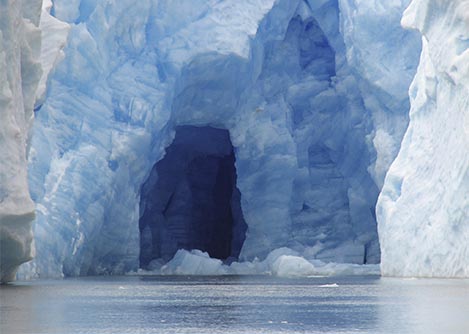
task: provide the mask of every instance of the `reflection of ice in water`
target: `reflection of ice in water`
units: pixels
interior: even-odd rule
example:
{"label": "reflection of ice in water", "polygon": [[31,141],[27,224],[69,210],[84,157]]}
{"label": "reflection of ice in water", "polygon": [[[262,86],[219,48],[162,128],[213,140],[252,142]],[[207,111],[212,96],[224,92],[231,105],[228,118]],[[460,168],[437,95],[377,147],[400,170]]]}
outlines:
{"label": "reflection of ice in water", "polygon": [[405,332],[416,334],[447,333],[469,333],[469,280],[410,279],[382,278],[379,283],[383,288],[380,295],[379,313],[380,327],[389,328],[395,327],[398,333],[405,323]]}
{"label": "reflection of ice in water", "polygon": [[0,333],[44,334],[49,333],[65,334],[84,333],[262,333],[340,333],[398,334],[469,333],[469,280],[411,280],[380,278],[376,276],[358,277],[326,277],[286,279],[262,276],[174,277],[128,277],[106,277],[20,283],[0,288]]}

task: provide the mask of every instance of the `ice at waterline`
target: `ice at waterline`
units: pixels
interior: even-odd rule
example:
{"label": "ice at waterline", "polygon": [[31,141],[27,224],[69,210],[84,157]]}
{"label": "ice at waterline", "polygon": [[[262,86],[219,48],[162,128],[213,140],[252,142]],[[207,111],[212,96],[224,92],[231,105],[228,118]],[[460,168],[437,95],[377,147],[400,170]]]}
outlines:
{"label": "ice at waterline", "polygon": [[139,224],[140,232],[140,268],[139,274],[184,274],[207,275],[240,274],[271,274],[279,276],[295,276],[345,274],[376,274],[380,271],[377,266],[364,267],[349,265],[327,264],[317,260],[309,262],[298,253],[288,248],[280,248],[270,253],[264,261],[238,262],[238,257],[245,238],[247,226],[243,218],[240,202],[241,196],[236,186],[236,175],[234,153],[228,131],[211,127],[180,126],[176,130],[175,138],[167,149],[164,158],[155,164],[149,177],[142,187],[140,207],[141,216]]}
{"label": "ice at waterline", "polygon": [[[45,277],[124,273],[163,256],[170,258],[181,243],[207,251],[220,258],[231,257],[232,243],[228,234],[220,245],[200,245],[182,236],[161,249],[152,242],[165,232],[163,223],[139,230],[141,190],[156,162],[162,161],[179,125],[213,125],[228,130],[235,154],[236,186],[240,192],[240,205],[247,229],[237,260],[263,259],[272,251],[285,246],[309,260],[361,263],[380,262],[385,275],[464,277],[468,275],[467,221],[468,203],[467,112],[468,108],[466,0],[381,1],[377,2],[268,0],[183,1],[185,12],[178,1],[120,1],[109,6],[104,2],[55,0],[53,14],[71,28],[62,62],[53,69],[45,98],[37,98],[33,138],[29,138],[35,97],[33,87],[41,75],[36,69],[53,61],[48,57],[38,60],[39,40],[40,1],[34,1],[34,7],[11,6],[15,1],[3,2],[0,22],[27,22],[16,32],[13,25],[3,24],[0,66],[7,75],[0,99],[8,112],[2,114],[1,130],[8,138],[0,148],[10,164],[0,164],[0,217],[25,217],[4,235],[20,234],[18,258],[8,259],[12,275],[17,265],[31,257],[30,225],[35,202],[37,217],[35,221],[36,259],[21,272]],[[57,39],[60,28],[44,27],[43,36]],[[139,258],[140,240],[147,244],[143,260]],[[24,198],[22,208],[11,204],[15,198]],[[21,71],[12,71],[10,64],[21,65]],[[28,196],[27,177],[28,173],[32,201]],[[25,149],[30,141],[30,156]],[[175,191],[179,198],[186,193]]]}

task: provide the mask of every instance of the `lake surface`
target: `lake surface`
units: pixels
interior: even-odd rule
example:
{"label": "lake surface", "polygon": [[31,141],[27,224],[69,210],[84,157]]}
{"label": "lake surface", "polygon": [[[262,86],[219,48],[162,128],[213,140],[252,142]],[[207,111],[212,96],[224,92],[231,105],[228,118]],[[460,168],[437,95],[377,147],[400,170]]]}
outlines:
{"label": "lake surface", "polygon": [[260,276],[192,277],[131,276],[127,277],[100,277],[22,282],[0,287],[0,334],[66,334],[83,333],[90,334],[113,333],[276,333],[390,333],[395,334],[414,333],[469,333],[469,280],[411,280],[374,277],[342,277],[287,279]]}

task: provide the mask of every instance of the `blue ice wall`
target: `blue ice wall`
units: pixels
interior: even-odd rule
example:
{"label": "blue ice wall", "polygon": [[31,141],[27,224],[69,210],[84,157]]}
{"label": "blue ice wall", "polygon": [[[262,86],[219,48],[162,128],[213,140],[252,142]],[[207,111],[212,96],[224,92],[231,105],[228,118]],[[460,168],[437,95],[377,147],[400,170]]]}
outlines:
{"label": "blue ice wall", "polygon": [[[383,155],[397,146],[407,123],[406,113],[401,109],[408,105],[407,88],[418,60],[419,44],[414,35],[401,29],[398,21],[407,1],[389,4],[383,0],[375,9],[356,1],[240,0],[119,1],[55,0],[53,14],[72,24],[64,59],[50,80],[47,99],[37,112],[30,164],[31,193],[37,205],[36,236],[38,257],[23,272],[47,276],[126,272],[138,268],[141,239],[139,229],[141,190],[154,165],[164,157],[165,149],[173,142],[176,126],[212,127],[228,131],[234,149],[238,188],[241,194],[241,209],[248,228],[240,254],[240,259],[262,258],[273,249],[287,246],[321,260],[373,264],[380,260],[374,208],[388,162]],[[416,41],[416,45],[408,55],[408,66],[381,56],[399,51]],[[386,17],[381,28],[394,38],[388,42],[372,23],[379,17]],[[386,76],[404,78],[389,84]]]}

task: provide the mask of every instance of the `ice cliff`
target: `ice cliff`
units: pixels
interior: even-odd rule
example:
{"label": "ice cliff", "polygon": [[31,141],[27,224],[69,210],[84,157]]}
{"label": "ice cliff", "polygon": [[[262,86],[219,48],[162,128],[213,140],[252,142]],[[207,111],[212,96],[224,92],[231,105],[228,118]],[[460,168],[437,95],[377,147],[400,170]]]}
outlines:
{"label": "ice cliff", "polygon": [[41,8],[41,1],[31,1],[27,3],[20,1],[1,1],[0,6],[0,153],[2,159],[0,166],[0,280],[4,282],[13,278],[19,265],[33,257],[34,253],[32,242],[32,224],[35,209],[34,204],[29,195],[27,177],[27,153],[29,145],[36,89],[41,75],[41,67],[38,60],[41,46],[40,41],[39,19]]}
{"label": "ice cliff", "polygon": [[[52,75],[41,79],[37,95],[34,130],[29,157],[29,180],[31,196],[36,204],[35,232],[37,259],[21,268],[23,276],[51,276],[123,273],[143,267],[169,273],[212,270],[218,273],[268,271],[284,276],[293,271],[310,274],[333,271],[325,262],[368,264],[381,262],[384,275],[468,276],[468,198],[468,28],[468,1],[415,1],[410,4],[401,23],[408,0],[188,0],[132,1],[56,0],[45,4],[41,64],[46,72],[56,65]],[[11,212],[22,217],[29,240],[33,205],[27,194],[26,162],[28,125],[35,98],[29,92],[25,100],[28,107],[17,148],[22,149],[16,168],[22,168],[21,183],[7,177],[0,185],[9,191],[22,183],[17,192],[28,199],[12,201],[26,206]],[[17,1],[0,14],[8,18],[22,15]],[[58,19],[71,25],[62,62],[56,64],[68,27]],[[26,46],[21,36],[9,39]],[[31,257],[28,249],[17,264]],[[340,270],[362,272],[353,266]],[[34,91],[41,74],[34,76]],[[10,82],[22,82],[17,75]],[[0,72],[9,74],[14,66]]]}
{"label": "ice cliff", "polygon": [[469,0],[454,1],[414,0],[406,11],[402,21],[404,26],[418,30],[422,35],[423,48],[417,73],[409,91],[411,100],[410,123],[403,140],[399,154],[389,170],[377,207],[377,214],[382,254],[382,273],[386,275],[442,277],[469,277],[469,48]]}
{"label": "ice cliff", "polygon": [[[417,67],[421,44],[417,34],[400,27],[400,18],[409,1],[196,0],[162,1],[55,1],[50,14],[71,25],[65,56],[48,82],[47,97],[38,105],[30,159],[30,187],[33,200],[37,203],[36,225],[37,259],[22,270],[27,275],[52,276],[127,272],[155,260],[171,258],[179,248],[199,248],[227,261],[262,259],[273,250],[283,247],[306,259],[364,264],[379,262],[380,256],[375,214],[376,201],[388,167],[396,155],[408,121],[408,88]],[[211,228],[217,219],[224,220],[222,231]]]}
{"label": "ice cliff", "polygon": [[[33,121],[33,110],[36,102],[45,99],[47,77],[60,56],[60,50],[66,40],[63,32],[67,29],[65,25],[49,15],[47,11],[51,4],[46,2],[42,10],[42,1],[4,1],[0,3],[0,154],[2,158],[0,165],[0,282],[9,281],[13,279],[20,264],[32,259],[34,252],[32,225],[35,215],[35,207],[28,190],[27,159],[29,153]],[[50,34],[57,29],[62,32],[58,34]]]}

